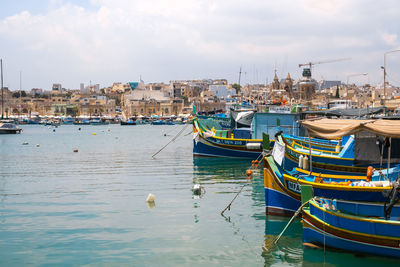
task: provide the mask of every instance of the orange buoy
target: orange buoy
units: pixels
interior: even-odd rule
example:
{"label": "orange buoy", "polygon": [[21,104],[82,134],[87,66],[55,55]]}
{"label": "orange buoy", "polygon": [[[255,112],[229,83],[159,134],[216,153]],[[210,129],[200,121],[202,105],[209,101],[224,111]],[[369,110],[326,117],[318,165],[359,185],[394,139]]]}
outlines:
{"label": "orange buoy", "polygon": [[372,179],[373,171],[373,167],[371,166],[370,165],[367,169],[366,179],[367,181],[371,181]]}
{"label": "orange buoy", "polygon": [[247,170],[246,173],[247,178],[251,178],[251,177],[253,173],[251,170]]}

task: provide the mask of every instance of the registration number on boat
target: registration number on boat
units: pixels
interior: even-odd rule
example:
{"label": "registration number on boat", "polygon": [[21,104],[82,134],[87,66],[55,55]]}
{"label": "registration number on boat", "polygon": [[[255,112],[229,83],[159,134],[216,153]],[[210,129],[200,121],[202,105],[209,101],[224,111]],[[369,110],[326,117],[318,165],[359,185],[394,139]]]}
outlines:
{"label": "registration number on boat", "polygon": [[299,184],[289,181],[287,181],[287,186],[289,190],[299,193],[301,193],[301,186]]}

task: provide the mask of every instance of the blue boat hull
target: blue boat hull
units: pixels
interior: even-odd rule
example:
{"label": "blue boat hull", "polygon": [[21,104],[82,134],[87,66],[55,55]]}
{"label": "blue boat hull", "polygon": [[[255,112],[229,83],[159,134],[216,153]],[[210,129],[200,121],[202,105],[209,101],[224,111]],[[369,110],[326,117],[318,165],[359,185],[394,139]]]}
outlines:
{"label": "blue boat hull", "polygon": [[[297,179],[289,175],[283,175],[284,171],[269,157],[269,159],[264,158],[264,182],[266,210],[267,214],[284,215],[290,215],[301,206],[301,185],[306,184],[312,185],[314,196],[336,199],[337,209],[343,212],[362,215],[377,216],[384,216],[383,204],[387,201],[387,197],[384,193],[391,188],[375,187],[363,187],[341,186],[308,182],[301,179]],[[400,207],[398,204],[393,207],[391,215],[396,217],[400,216]]]}
{"label": "blue boat hull", "polygon": [[196,156],[220,157],[231,157],[244,158],[255,159],[259,158],[262,152],[263,151],[252,151],[226,148],[214,145],[210,143],[206,143],[202,141],[200,141],[196,142],[194,139],[193,144],[193,154]]}
{"label": "blue boat hull", "polygon": [[368,217],[350,215],[345,213],[327,209],[313,200],[309,204],[309,208],[303,208],[303,242],[317,244],[342,249],[370,254],[375,254],[394,257],[400,257],[400,223],[397,221],[378,219],[372,219]]}
{"label": "blue boat hull", "polygon": [[319,231],[314,227],[307,226],[303,226],[303,243],[311,243],[320,245],[321,247],[325,246],[345,250],[357,252],[364,254],[375,254],[384,256],[395,257],[400,257],[400,251],[397,249],[382,248],[377,246],[357,242],[351,239],[341,238],[325,233]]}

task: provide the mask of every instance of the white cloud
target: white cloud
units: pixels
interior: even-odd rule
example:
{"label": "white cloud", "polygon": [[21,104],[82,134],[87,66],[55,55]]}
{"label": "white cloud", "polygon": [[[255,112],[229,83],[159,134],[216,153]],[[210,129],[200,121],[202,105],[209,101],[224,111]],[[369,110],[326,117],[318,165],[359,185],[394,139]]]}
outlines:
{"label": "white cloud", "polygon": [[399,45],[398,39],[398,35],[396,34],[383,33],[382,36],[382,37],[384,41],[387,45],[395,46]]}
{"label": "white cloud", "polygon": [[[350,64],[327,64],[319,68],[325,78],[344,78],[347,72],[370,72],[381,64],[381,54],[399,45],[397,28],[393,26],[399,16],[400,4],[395,1],[380,3],[360,1],[333,0],[325,1],[310,0],[294,1],[285,0],[281,1],[207,0],[174,0],[170,1],[158,0],[137,1],[125,0],[90,0],[91,8],[80,7],[67,1],[56,1],[40,14],[33,14],[27,11],[11,15],[0,21],[0,48],[8,65],[9,76],[8,81],[10,86],[16,88],[19,80],[16,74],[23,67],[27,86],[49,88],[53,82],[61,82],[67,87],[78,87],[79,83],[91,80],[105,86],[115,81],[136,81],[141,73],[147,82],[182,78],[225,77],[236,81],[238,66],[249,66],[247,72],[257,71],[265,76],[272,76],[274,62],[287,67],[283,72],[290,71],[295,78],[301,74],[297,64],[315,60],[353,57]],[[370,79],[380,81],[378,74]]]}

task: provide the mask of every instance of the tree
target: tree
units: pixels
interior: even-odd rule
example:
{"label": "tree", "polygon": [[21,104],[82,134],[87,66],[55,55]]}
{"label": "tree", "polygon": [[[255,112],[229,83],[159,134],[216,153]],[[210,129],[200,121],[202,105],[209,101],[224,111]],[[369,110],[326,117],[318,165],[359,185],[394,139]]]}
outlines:
{"label": "tree", "polygon": [[340,98],[339,89],[339,88],[337,85],[336,96],[334,97],[339,98]]}
{"label": "tree", "polygon": [[238,84],[234,83],[233,85],[232,83],[232,89],[233,87],[236,91],[236,95],[237,93],[238,95],[241,88],[242,87]]}
{"label": "tree", "polygon": [[65,95],[66,98],[70,99],[72,95],[72,92],[67,92]]}

